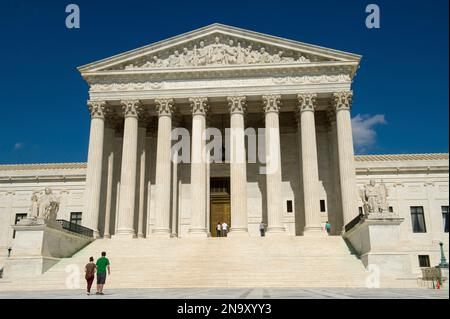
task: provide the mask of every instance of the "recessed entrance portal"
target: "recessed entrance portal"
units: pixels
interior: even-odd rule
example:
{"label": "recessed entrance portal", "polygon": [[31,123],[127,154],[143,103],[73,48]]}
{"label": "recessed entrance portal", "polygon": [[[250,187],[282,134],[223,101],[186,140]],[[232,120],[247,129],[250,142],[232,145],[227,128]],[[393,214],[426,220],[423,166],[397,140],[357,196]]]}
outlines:
{"label": "recessed entrance portal", "polygon": [[219,222],[221,223],[226,222],[230,228],[231,224],[231,217],[230,194],[230,179],[227,177],[219,178],[211,178],[210,183],[210,230],[211,236],[217,237],[216,227]]}

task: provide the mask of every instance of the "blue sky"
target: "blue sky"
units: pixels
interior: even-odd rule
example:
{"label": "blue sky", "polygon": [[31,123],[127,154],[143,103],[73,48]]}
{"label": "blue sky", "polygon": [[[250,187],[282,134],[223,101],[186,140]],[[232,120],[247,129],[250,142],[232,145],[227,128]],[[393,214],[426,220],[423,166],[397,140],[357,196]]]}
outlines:
{"label": "blue sky", "polygon": [[[357,152],[370,154],[395,153],[448,152],[448,73],[449,69],[448,20],[448,0],[408,1],[355,0],[337,1],[326,0],[268,1],[264,0],[236,1],[140,1],[136,0],[118,1],[44,1],[2,0],[0,4],[1,75],[0,80],[0,98],[2,110],[0,117],[0,163],[78,162],[86,161],[90,118],[86,106],[88,88],[75,67],[216,22],[363,55],[363,59],[353,87],[355,93],[352,113],[354,126]],[[381,29],[367,29],[365,25],[365,6],[370,3],[378,4],[381,10]],[[81,29],[67,29],[65,25],[65,6],[75,2],[81,9]]]}

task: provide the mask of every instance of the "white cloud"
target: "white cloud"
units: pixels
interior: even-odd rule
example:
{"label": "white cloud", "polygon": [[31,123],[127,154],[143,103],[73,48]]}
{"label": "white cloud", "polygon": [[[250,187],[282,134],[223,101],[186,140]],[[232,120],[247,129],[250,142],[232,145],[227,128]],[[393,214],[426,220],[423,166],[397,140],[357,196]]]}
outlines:
{"label": "white cloud", "polygon": [[366,115],[357,114],[352,120],[352,125],[354,144],[355,149],[356,153],[362,153],[368,150],[367,149],[376,145],[377,138],[377,134],[374,128],[376,125],[383,124],[387,124],[384,114],[369,115],[365,114]]}
{"label": "white cloud", "polygon": [[18,143],[15,143],[14,147],[14,151],[17,151],[23,148],[24,146],[24,144],[20,142],[16,142]]}

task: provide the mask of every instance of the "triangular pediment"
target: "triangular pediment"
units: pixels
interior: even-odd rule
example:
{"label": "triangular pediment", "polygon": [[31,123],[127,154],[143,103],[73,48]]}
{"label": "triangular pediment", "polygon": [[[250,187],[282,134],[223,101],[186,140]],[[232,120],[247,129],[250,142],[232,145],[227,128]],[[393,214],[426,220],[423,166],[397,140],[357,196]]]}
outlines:
{"label": "triangular pediment", "polygon": [[112,72],[121,71],[125,72],[142,71],[148,71],[175,70],[230,67],[277,65],[305,65],[350,62],[358,64],[361,57],[357,55],[272,36],[219,24],[215,24],[199,29],[165,40],[80,67],[80,73],[101,72]]}

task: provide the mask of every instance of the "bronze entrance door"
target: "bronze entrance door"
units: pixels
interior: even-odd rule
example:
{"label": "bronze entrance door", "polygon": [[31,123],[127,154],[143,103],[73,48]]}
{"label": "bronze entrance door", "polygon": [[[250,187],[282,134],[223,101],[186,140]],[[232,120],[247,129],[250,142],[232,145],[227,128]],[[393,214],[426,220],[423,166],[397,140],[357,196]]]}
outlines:
{"label": "bronze entrance door", "polygon": [[230,197],[229,178],[211,178],[210,185],[211,185],[210,190],[211,197],[210,200],[210,230],[211,236],[216,237],[217,233],[216,227],[219,222],[222,223],[226,222],[228,225],[228,231],[231,224],[231,214]]}

